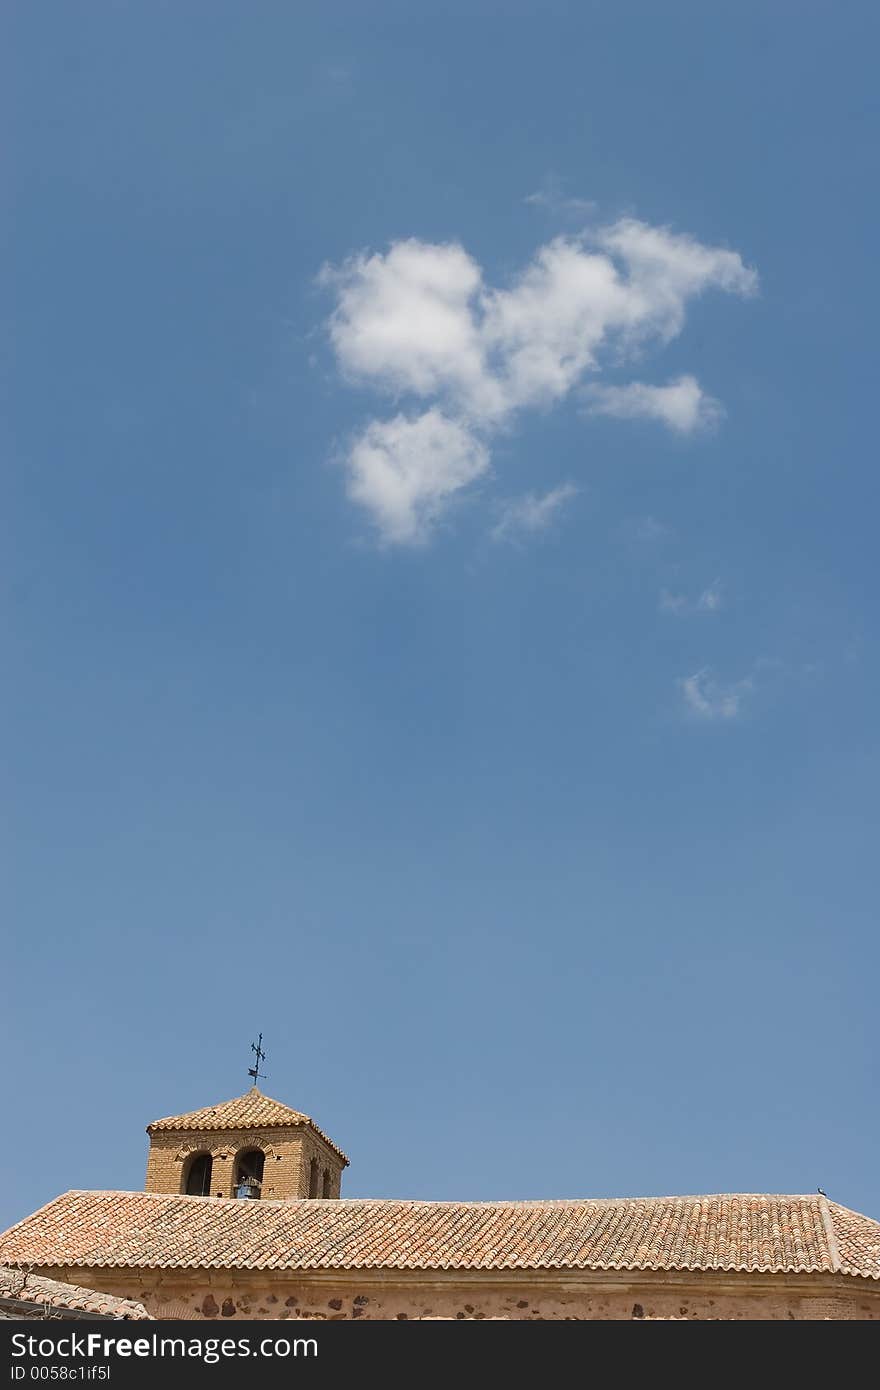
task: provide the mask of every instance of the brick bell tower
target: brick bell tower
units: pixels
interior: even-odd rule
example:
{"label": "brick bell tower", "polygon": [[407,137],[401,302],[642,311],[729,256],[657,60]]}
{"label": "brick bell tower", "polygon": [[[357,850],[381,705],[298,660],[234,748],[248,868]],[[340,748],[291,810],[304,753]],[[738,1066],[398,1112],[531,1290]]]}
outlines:
{"label": "brick bell tower", "polygon": [[181,1194],[211,1198],[235,1198],[286,1201],[302,1198],[339,1199],[342,1173],[350,1160],[310,1118],[269,1097],[255,1085],[243,1095],[216,1105],[155,1121],[146,1128],[150,1139],[145,1190],[152,1193]]}

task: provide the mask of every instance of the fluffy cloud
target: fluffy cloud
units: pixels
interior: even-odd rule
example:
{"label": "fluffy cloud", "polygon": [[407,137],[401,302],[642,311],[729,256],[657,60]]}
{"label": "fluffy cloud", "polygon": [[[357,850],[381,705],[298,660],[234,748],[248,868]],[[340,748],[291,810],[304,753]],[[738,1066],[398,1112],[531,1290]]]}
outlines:
{"label": "fluffy cloud", "polygon": [[697,718],[708,721],[720,720],[727,721],[736,719],[740,715],[743,698],[753,691],[754,683],[750,677],[729,685],[720,684],[706,668],[678,682],[687,711]]}
{"label": "fluffy cloud", "polygon": [[[542,247],[507,288],[488,287],[479,264],[458,244],[430,244],[416,239],[395,242],[386,253],[354,256],[338,268],[326,267],[320,277],[336,298],[327,329],[342,374],[396,398],[415,397],[432,405],[425,419],[444,420],[451,451],[449,477],[463,480],[433,494],[430,506],[414,505],[415,526],[399,526],[400,512],[387,512],[385,494],[363,486],[364,450],[372,451],[386,428],[400,434],[402,416],[384,426],[374,421],[355,444],[349,459],[351,494],[368,508],[385,539],[422,539],[457,490],[488,465],[487,440],[524,408],[550,405],[564,398],[588,373],[599,372],[609,357],[618,365],[653,342],[663,345],[681,331],[688,301],[711,288],[747,296],[756,289],[756,277],[735,252],[705,246],[689,237],[627,219],[587,236],[557,237]],[[719,409],[690,376],[662,388],[635,383],[592,393],[593,409],[610,415],[648,414],[685,433],[709,422]],[[400,456],[395,448],[393,471],[399,472]]]}
{"label": "fluffy cloud", "polygon": [[707,247],[690,236],[672,234],[668,229],[650,226],[634,219],[624,219],[599,233],[597,241],[605,250],[621,259],[626,267],[633,324],[639,339],[654,333],[667,342],[682,331],[686,301],[711,287],[744,296],[757,293],[758,277],[754,270],[744,265],[738,253],[721,248]]}
{"label": "fluffy cloud", "polygon": [[423,542],[449,499],[488,470],[489,456],[487,448],[464,427],[434,408],[414,418],[400,414],[387,421],[374,421],[352,442],[347,459],[349,496],[371,512],[385,541],[414,545]]}
{"label": "fluffy cloud", "polygon": [[658,420],[674,431],[685,435],[714,426],[723,416],[723,408],[719,402],[705,394],[694,376],[686,375],[664,386],[658,387],[636,382],[621,386],[595,386],[587,390],[590,412],[623,419],[643,417]]}
{"label": "fluffy cloud", "polygon": [[420,397],[441,396],[454,398],[460,408],[467,405],[479,417],[491,412],[497,391],[485,369],[485,354],[474,312],[474,302],[483,282],[480,268],[459,245],[429,245],[414,239],[394,243],[387,254],[352,258],[338,271],[325,268],[320,279],[335,291],[338,302],[329,322],[330,339],[340,366],[353,380],[368,381],[394,395],[410,393]]}
{"label": "fluffy cloud", "polygon": [[577,487],[570,483],[565,483],[540,496],[532,492],[517,498],[508,499],[501,504],[499,520],[491,532],[493,540],[514,540],[546,530],[553,522],[564,505],[578,493]]}

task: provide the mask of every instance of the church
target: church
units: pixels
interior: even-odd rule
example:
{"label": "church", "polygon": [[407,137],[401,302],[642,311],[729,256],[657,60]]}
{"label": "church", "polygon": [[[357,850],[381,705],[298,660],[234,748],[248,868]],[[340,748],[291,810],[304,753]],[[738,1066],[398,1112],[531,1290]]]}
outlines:
{"label": "church", "polygon": [[880,1319],[880,1224],[817,1193],[810,1195],[730,1194],[676,1197],[470,1202],[342,1198],[346,1154],[310,1117],[270,1097],[255,1085],[239,1098],[151,1122],[145,1191],[68,1191],[0,1235],[0,1265],[125,1302],[126,1315],[229,1321],[240,1319],[500,1319],[551,1320],[626,1319]]}

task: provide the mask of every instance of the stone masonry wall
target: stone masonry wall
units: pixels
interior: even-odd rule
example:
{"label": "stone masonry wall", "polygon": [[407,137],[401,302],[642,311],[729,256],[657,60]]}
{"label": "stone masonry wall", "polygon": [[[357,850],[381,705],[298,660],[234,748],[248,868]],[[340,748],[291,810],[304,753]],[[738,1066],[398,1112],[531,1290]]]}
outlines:
{"label": "stone masonry wall", "polygon": [[192,1272],[192,1278],[152,1271],[51,1270],[51,1277],[72,1280],[142,1302],[156,1317],[208,1320],[225,1323],[241,1319],[311,1320],[657,1320],[880,1320],[880,1289],[843,1276],[736,1276],[608,1275],[563,1276],[524,1271],[495,1274],[418,1273],[346,1272]]}
{"label": "stone masonry wall", "polygon": [[323,1196],[323,1175],[326,1170],[330,1178],[329,1197],[340,1198],[342,1162],[309,1126],[287,1126],[282,1128],[217,1132],[159,1131],[151,1135],[145,1187],[148,1192],[180,1194],[183,1190],[187,1160],[195,1154],[206,1152],[212,1156],[211,1196],[229,1198],[234,1196],[235,1157],[242,1150],[261,1149],[265,1156],[262,1197],[268,1200],[289,1200],[309,1196],[310,1159],[316,1159],[319,1182],[318,1196]]}

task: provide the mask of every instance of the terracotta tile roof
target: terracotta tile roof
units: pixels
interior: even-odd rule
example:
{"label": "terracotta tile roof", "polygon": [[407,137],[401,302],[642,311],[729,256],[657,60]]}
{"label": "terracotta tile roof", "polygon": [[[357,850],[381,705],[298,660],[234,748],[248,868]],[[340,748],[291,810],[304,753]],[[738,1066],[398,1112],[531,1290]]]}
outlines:
{"label": "terracotta tile roof", "polygon": [[865,1274],[880,1279],[880,1223],[834,1203],[828,1203],[842,1272],[854,1274]]}
{"label": "terracotta tile roof", "polygon": [[290,1269],[346,1268],[502,1270],[506,1269],[689,1270],[760,1272],[838,1272],[880,1279],[880,1225],[816,1196],[731,1195],[607,1200],[465,1203],[387,1200],[242,1201],[142,1193],[68,1191],[0,1237],[0,1256],[6,1263],[93,1267]]}
{"label": "terracotta tile roof", "polygon": [[0,1267],[0,1299],[16,1304],[32,1304],[41,1309],[77,1311],[115,1319],[144,1320],[150,1319],[150,1315],[140,1303],[82,1287],[59,1282],[19,1270]]}
{"label": "terracotta tile roof", "polygon": [[345,1154],[317,1125],[309,1116],[297,1111],[266,1095],[255,1086],[244,1094],[222,1103],[179,1115],[162,1118],[147,1125],[147,1133],[162,1131],[200,1131],[258,1129],[298,1125],[310,1126],[347,1165],[349,1161]]}

